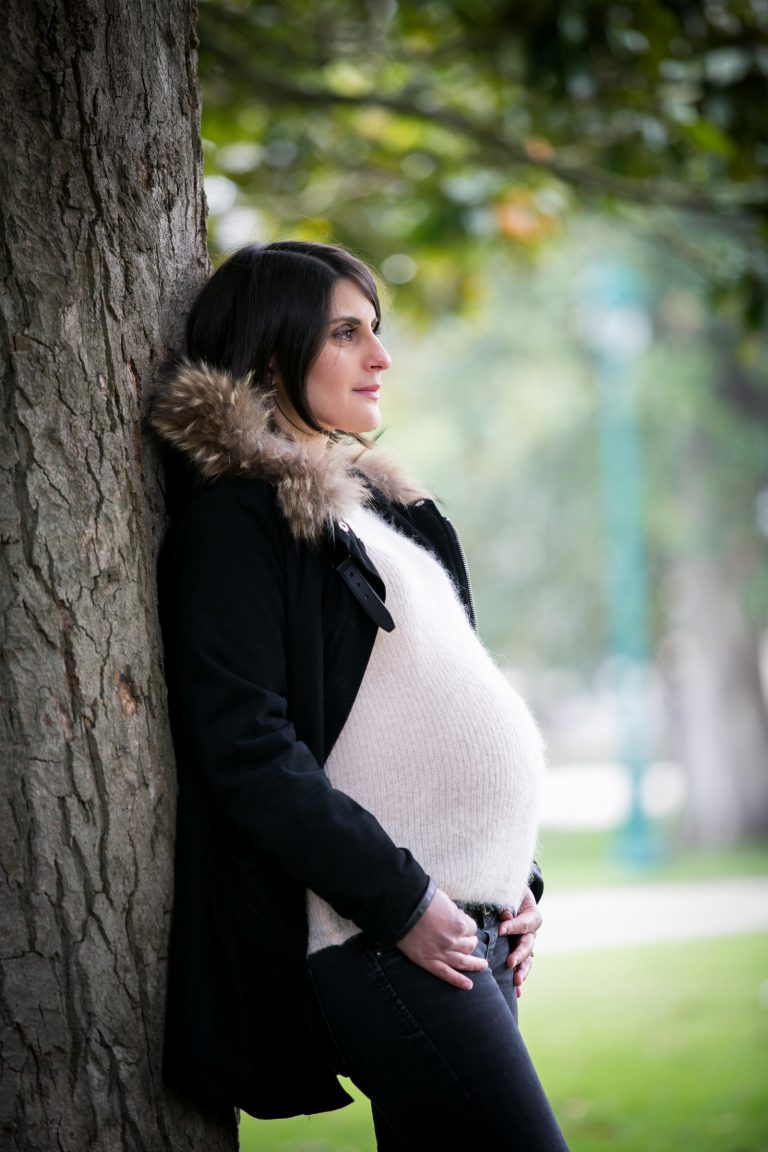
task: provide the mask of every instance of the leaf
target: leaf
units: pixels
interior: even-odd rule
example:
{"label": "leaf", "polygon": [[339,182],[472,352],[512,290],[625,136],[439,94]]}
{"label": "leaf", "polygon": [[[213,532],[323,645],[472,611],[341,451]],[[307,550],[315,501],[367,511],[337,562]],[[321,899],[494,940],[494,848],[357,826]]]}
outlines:
{"label": "leaf", "polygon": [[736,158],[738,151],[730,137],[716,125],[709,121],[702,119],[698,119],[692,123],[679,125],[678,130],[680,134],[688,138],[698,149],[730,159]]}

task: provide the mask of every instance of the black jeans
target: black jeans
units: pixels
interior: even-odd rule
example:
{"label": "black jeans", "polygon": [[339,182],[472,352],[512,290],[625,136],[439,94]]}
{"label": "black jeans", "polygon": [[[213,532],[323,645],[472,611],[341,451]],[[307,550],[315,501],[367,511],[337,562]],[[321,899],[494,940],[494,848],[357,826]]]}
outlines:
{"label": "black jeans", "polygon": [[506,1152],[567,1152],[567,1147],[518,1030],[513,972],[505,963],[516,938],[498,935],[498,916],[487,912],[478,927],[478,954],[488,958],[489,969],[472,975],[473,987],[471,991],[456,989],[412,963],[395,946],[378,949],[361,935],[312,955],[308,960],[316,997],[328,1029],[336,1071],[349,1077],[371,1100],[378,1147],[382,1152],[477,1147],[478,1139],[504,1139]]}

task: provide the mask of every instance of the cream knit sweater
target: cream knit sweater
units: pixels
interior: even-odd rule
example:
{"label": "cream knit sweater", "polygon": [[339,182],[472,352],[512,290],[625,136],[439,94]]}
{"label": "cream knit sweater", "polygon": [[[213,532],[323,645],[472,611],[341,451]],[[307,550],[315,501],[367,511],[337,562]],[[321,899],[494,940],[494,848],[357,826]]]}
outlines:
{"label": "cream knit sweater", "polygon": [[[518,907],[533,859],[543,755],[542,739],[530,713],[474,633],[448,573],[434,557],[367,508],[359,508],[346,518],[363,543],[386,584],[386,603],[397,625],[393,632],[378,631],[367,670],[348,719],[325,766],[332,783],[371,811],[396,843],[409,849],[433,880],[454,899]],[[345,941],[360,930],[310,890],[307,894],[310,953]]]}

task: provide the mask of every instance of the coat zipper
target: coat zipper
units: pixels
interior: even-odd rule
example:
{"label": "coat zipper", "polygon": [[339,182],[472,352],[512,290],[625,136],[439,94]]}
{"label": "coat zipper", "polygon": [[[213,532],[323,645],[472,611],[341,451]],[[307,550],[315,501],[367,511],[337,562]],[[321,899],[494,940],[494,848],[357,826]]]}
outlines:
{"label": "coat zipper", "polygon": [[452,521],[447,517],[443,517],[450,528],[454,539],[458,547],[464,571],[469,598],[469,603],[473,626],[477,631],[477,620],[475,603],[468,564],[463,546],[459,535],[454,526]]}

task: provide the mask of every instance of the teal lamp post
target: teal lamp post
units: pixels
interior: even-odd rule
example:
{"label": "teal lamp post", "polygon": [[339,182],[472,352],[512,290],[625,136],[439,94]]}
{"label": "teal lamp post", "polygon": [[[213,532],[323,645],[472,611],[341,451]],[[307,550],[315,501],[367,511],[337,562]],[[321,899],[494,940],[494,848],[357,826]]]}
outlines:
{"label": "teal lamp post", "polygon": [[650,669],[647,576],[643,519],[641,443],[637,419],[637,366],[652,337],[641,284],[632,270],[621,263],[607,262],[589,266],[580,285],[582,292],[580,315],[582,336],[593,363],[598,387],[598,412],[604,580],[610,673],[617,704],[620,729],[620,755],[628,775],[630,791],[629,812],[618,836],[617,851],[626,862],[638,865],[649,863],[658,853],[642,803],[642,783],[651,759]]}

